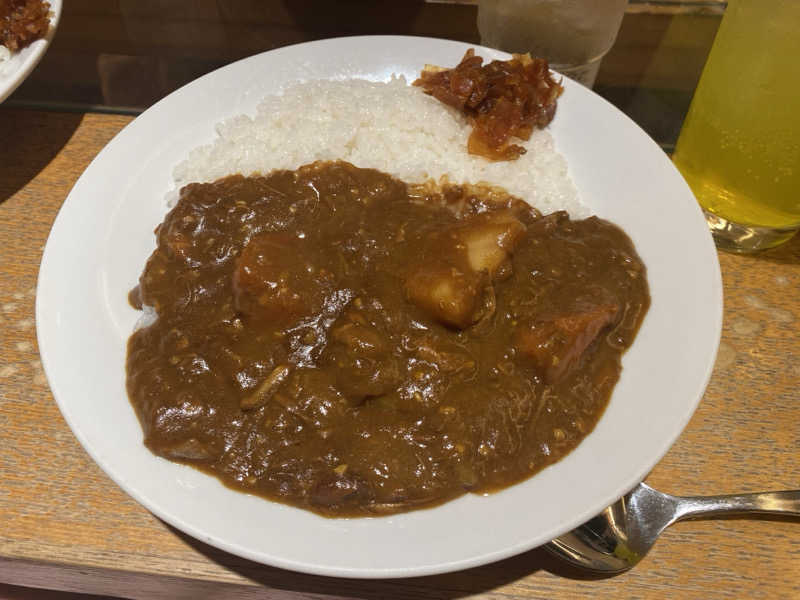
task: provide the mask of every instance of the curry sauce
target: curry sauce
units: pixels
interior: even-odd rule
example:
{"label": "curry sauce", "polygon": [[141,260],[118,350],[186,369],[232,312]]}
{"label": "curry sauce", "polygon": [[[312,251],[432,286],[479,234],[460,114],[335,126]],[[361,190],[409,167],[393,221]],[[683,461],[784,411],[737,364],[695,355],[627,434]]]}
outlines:
{"label": "curry sauce", "polygon": [[601,219],[571,220],[565,212],[544,215],[496,187],[408,185],[385,174],[340,162],[325,162],[261,176],[230,176],[209,184],[189,184],[156,232],[158,242],[130,299],[137,308],[151,307],[158,319],[134,332],[128,343],[127,387],[150,449],[158,455],[203,469],[232,487],[329,516],[357,516],[393,513],[441,503],[467,492],[488,492],[519,482],[566,455],[595,427],[621,371],[620,357],[632,341],[650,303],[645,268],[623,230]]}

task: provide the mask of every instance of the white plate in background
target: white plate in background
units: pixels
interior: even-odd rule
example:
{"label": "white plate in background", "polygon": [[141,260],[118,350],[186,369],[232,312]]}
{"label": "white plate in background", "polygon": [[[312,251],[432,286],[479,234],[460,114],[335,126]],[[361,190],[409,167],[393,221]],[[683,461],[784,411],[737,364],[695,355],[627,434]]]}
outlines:
{"label": "white plate in background", "polygon": [[50,26],[47,35],[43,38],[35,41],[28,46],[14,53],[6,61],[0,61],[0,102],[4,101],[27,77],[33,70],[45,53],[55,34],[60,18],[62,7],[62,0],[48,0],[51,8]]}

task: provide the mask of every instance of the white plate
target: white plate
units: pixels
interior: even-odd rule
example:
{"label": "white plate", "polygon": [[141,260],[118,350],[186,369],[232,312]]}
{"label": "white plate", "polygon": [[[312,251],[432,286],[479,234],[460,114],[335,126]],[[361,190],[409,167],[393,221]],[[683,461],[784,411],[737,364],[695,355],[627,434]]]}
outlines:
{"label": "white plate", "polygon": [[7,61],[0,61],[0,102],[2,102],[24,81],[41,59],[49,46],[58,26],[62,8],[62,0],[48,0],[51,7],[51,19],[48,33],[44,38],[37,40],[28,46],[17,52],[13,53]]}
{"label": "white plate", "polygon": [[[646,476],[682,431],[701,398],[713,366],[721,328],[721,281],[715,248],[689,188],[658,146],[621,112],[590,91],[568,80],[551,128],[558,147],[569,160],[571,174],[584,200],[596,213],[620,224],[632,237],[648,269],[653,304],[634,345],[624,357],[624,371],[607,410],[592,434],[569,456],[529,480],[488,497],[468,495],[437,508],[382,518],[333,520],[227,489],[212,477],[154,456],[142,446],[142,431],[125,394],[125,344],[139,314],[128,306],[126,298],[154,246],[153,229],[165,214],[164,194],[172,187],[171,170],[194,147],[213,139],[213,125],[228,116],[254,112],[260,97],[298,79],[362,77],[381,81],[398,72],[412,79],[426,62],[454,66],[469,46],[457,42],[409,37],[353,37],[309,43],[275,50],[237,62],[201,78],[170,95],[133,121],[106,146],[76,183],[55,221],[42,261],[37,299],[37,325],[42,362],[63,415],[86,450],[115,482],[164,521],[207,543],[256,561],[308,573],[358,577],[398,577],[431,574],[489,563],[539,545],[592,517]],[[483,56],[506,58],[504,54],[482,48]]]}

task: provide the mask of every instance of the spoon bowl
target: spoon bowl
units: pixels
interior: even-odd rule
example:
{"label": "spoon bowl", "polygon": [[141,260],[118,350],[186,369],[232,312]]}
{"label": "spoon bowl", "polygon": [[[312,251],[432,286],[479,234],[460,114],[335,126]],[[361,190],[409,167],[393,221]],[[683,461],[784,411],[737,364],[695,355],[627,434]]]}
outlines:
{"label": "spoon bowl", "polygon": [[573,565],[601,573],[613,574],[626,571],[638,564],[650,550],[661,533],[670,525],[680,520],[692,518],[711,518],[725,514],[761,513],[800,516],[800,490],[755,493],[751,494],[702,497],[679,497],[663,493],[641,483],[621,499],[581,526],[553,540],[544,546],[546,550]]}

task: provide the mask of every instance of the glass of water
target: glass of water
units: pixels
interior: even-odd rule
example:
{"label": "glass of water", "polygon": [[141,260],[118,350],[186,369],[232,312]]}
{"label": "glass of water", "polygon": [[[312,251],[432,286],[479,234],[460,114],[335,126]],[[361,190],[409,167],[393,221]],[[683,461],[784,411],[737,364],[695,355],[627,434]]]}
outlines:
{"label": "glass of water", "polygon": [[628,0],[479,0],[478,27],[483,45],[515,53],[527,53],[548,59],[551,68],[589,87],[593,85],[602,59],[614,43]]}

